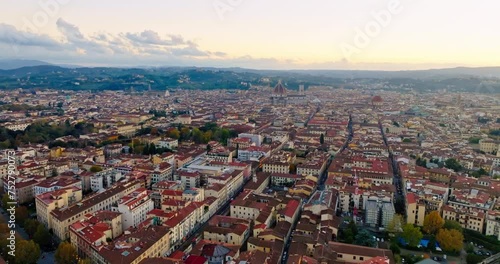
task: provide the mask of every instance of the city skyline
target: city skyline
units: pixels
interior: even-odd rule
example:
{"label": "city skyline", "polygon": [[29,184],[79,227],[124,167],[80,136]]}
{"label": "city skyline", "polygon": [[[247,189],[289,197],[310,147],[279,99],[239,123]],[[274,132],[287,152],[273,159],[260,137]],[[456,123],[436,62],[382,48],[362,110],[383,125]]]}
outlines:
{"label": "city skyline", "polygon": [[[297,1],[274,1],[270,3],[259,1],[209,0],[193,5],[189,3],[156,2],[146,5],[129,1],[120,1],[120,7],[113,1],[103,2],[91,1],[80,2],[68,0],[31,1],[23,6],[11,0],[0,3],[1,10],[12,10],[2,15],[0,22],[0,59],[36,59],[53,63],[92,66],[194,66],[239,67],[262,69],[344,69],[367,70],[406,70],[440,68],[463,66],[471,67],[498,66],[500,56],[494,49],[500,45],[500,37],[493,34],[495,25],[492,19],[498,3],[491,1],[479,4],[444,1],[437,3],[426,1],[394,0],[367,4],[332,1],[321,1],[314,5]],[[445,15],[449,12],[455,15]]]}

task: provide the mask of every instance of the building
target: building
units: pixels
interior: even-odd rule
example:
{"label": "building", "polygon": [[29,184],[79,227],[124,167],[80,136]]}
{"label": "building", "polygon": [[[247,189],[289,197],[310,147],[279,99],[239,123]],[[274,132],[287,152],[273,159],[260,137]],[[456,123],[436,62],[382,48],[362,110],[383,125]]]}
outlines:
{"label": "building", "polygon": [[122,183],[108,189],[103,192],[94,195],[73,205],[66,208],[58,208],[49,213],[48,229],[52,229],[54,233],[59,239],[64,240],[69,237],[69,226],[78,221],[87,214],[102,210],[111,210],[112,206],[119,201],[124,196],[129,194],[141,186],[140,181],[134,181],[130,182]]}
{"label": "building", "polygon": [[136,227],[145,220],[148,212],[154,209],[154,203],[150,196],[150,191],[142,187],[135,190],[131,193],[123,197],[118,201],[118,205],[116,207],[112,207],[112,210],[122,213],[123,224],[123,228],[127,229],[131,227]]}
{"label": "building", "polygon": [[170,228],[163,226],[148,225],[135,229],[125,233],[124,235],[105,246],[93,250],[92,261],[97,264],[106,264],[123,263],[138,264],[142,261],[148,258],[167,256],[171,252],[170,243]]}
{"label": "building", "polygon": [[488,236],[495,236],[499,241],[500,239],[500,212],[496,210],[491,210],[487,212],[486,221],[486,233],[484,233]]}
{"label": "building", "polygon": [[203,235],[203,239],[213,242],[225,243],[235,245],[243,245],[249,236],[250,232],[250,222],[251,221],[232,217],[217,215],[208,221],[208,226],[204,230]]}
{"label": "building", "polygon": [[386,227],[393,218],[395,214],[394,204],[390,198],[386,197],[381,198],[377,197],[370,197],[366,203],[365,214],[365,223],[370,226],[375,227]]}
{"label": "building", "polygon": [[177,139],[169,138],[165,138],[161,140],[160,139],[157,143],[156,141],[156,148],[160,148],[175,149],[178,147],[178,141]]}
{"label": "building", "polygon": [[371,259],[375,257],[382,257],[387,259],[390,264],[395,264],[394,255],[390,250],[386,249],[373,248],[341,243],[337,242],[329,242],[328,245],[333,251],[337,253],[336,261],[340,263],[361,263],[367,260]]}
{"label": "building", "polygon": [[419,198],[415,193],[408,193],[406,196],[406,200],[405,204],[406,208],[406,215],[407,223],[410,224],[418,225],[419,226],[423,226],[424,221],[426,213],[426,210],[425,205]]}
{"label": "building", "polygon": [[280,79],[278,83],[274,88],[271,97],[271,101],[272,105],[279,106],[285,106],[291,104],[302,104],[307,103],[305,94],[301,93],[295,94],[289,94],[286,88],[282,83]]}
{"label": "building", "polygon": [[123,234],[121,213],[108,211],[99,211],[95,213],[86,215],[84,219],[75,223],[70,226],[70,241],[77,251],[78,255],[82,258],[90,258],[93,254],[92,250],[98,250],[102,247],[108,244],[108,242]]}
{"label": "building", "polygon": [[75,187],[68,187],[70,188],[61,189],[49,192],[44,193],[37,196],[35,202],[37,217],[38,221],[43,224],[47,227],[51,227],[52,225],[50,216],[51,212],[57,209],[67,208],[81,201],[82,199],[82,190]]}
{"label": "building", "polygon": [[499,142],[491,139],[482,139],[480,140],[479,141],[479,145],[480,151],[482,151],[486,153],[493,153],[499,150]]}

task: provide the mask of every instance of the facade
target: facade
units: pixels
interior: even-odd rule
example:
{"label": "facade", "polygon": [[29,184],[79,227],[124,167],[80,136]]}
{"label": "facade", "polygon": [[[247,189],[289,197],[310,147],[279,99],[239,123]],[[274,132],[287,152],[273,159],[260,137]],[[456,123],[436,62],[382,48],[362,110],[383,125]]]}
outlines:
{"label": "facade", "polygon": [[129,194],[123,197],[120,200],[117,207],[113,207],[112,210],[122,213],[123,224],[123,228],[127,229],[131,227],[136,227],[145,220],[148,212],[154,209],[154,204],[153,200],[149,196],[150,192],[144,188],[139,188]]}
{"label": "facade", "polygon": [[82,200],[82,192],[79,188],[71,187],[69,188],[61,189],[54,191],[41,194],[36,197],[35,203],[37,215],[37,220],[41,223],[48,227],[52,227],[50,215],[52,211],[61,208],[67,208]]}
{"label": "facade", "polygon": [[386,197],[381,198],[375,197],[370,197],[366,203],[365,214],[365,223],[370,226],[375,227],[386,227],[393,218],[395,214],[394,203],[393,205],[392,200]]}
{"label": "facade", "polygon": [[127,195],[139,188],[141,183],[136,181],[120,184],[110,188],[105,191],[90,197],[64,209],[56,209],[49,213],[48,229],[52,229],[54,233],[59,239],[64,240],[69,237],[69,226],[78,221],[86,214],[102,210],[110,210],[113,204],[117,203],[122,197]]}
{"label": "facade", "polygon": [[408,193],[406,196],[406,200],[405,204],[406,208],[406,216],[407,222],[408,224],[412,224],[420,226],[423,226],[425,216],[426,212],[425,204],[419,200],[418,196],[416,194],[412,193]]}
{"label": "facade", "polygon": [[500,239],[500,212],[498,211],[491,210],[487,212],[486,221],[486,231],[485,235],[490,236],[495,236],[499,241]]}

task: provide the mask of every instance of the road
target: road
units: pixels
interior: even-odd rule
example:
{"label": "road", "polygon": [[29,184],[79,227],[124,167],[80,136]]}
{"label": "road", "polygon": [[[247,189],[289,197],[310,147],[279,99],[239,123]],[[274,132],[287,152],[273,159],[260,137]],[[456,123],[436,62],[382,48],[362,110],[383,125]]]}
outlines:
{"label": "road", "polygon": [[[330,157],[327,162],[326,168],[318,180],[317,190],[324,190],[325,188],[324,183],[325,185],[326,180],[328,177],[328,169],[330,166],[333,159]],[[352,120],[351,116],[349,117],[348,128],[349,134],[344,145],[339,151],[339,153],[346,149],[353,136],[352,124]],[[291,235],[285,242],[285,244],[282,259],[282,264],[286,264],[287,263],[288,255],[288,251],[291,243],[292,237]],[[296,226],[297,222],[295,222],[292,226],[292,230],[294,230]],[[300,220],[302,211],[300,211],[298,217],[296,218]]]}
{"label": "road", "polygon": [[397,161],[390,150],[389,149],[389,145],[387,141],[387,138],[384,131],[381,123],[379,121],[379,128],[384,141],[384,143],[386,147],[389,151],[389,159],[391,163],[393,172],[393,183],[396,188],[396,192],[395,201],[398,202],[402,203],[401,206],[396,206],[395,208],[397,213],[401,215],[405,215],[406,213],[404,210],[405,206],[404,205],[405,202],[403,188],[404,187],[402,183],[401,178],[398,171]]}
{"label": "road", "polygon": [[[179,245],[175,245],[171,248],[175,248],[177,250],[184,251],[189,248],[189,247],[192,243],[193,239],[194,239],[198,236],[200,231],[204,231],[203,230],[208,224],[209,220],[204,223],[195,228],[195,229],[188,234],[188,236],[184,242],[183,242]],[[235,193],[235,194],[226,201],[223,206],[216,211],[214,215],[228,215],[230,207],[230,204],[233,198],[237,197],[243,190],[245,185],[250,181],[251,177],[249,177],[249,178],[245,180],[243,184]]]}

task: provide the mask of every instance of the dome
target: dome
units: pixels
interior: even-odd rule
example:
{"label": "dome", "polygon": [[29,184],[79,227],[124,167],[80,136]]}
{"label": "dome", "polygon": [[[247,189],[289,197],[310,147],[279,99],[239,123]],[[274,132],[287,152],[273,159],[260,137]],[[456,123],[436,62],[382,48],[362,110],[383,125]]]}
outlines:
{"label": "dome", "polygon": [[286,92],[286,88],[282,85],[281,81],[281,79],[275,87],[273,93],[276,94],[285,94]]}
{"label": "dome", "polygon": [[376,103],[380,103],[384,101],[382,99],[381,97],[377,95],[378,96],[374,96],[372,99],[372,102]]}

